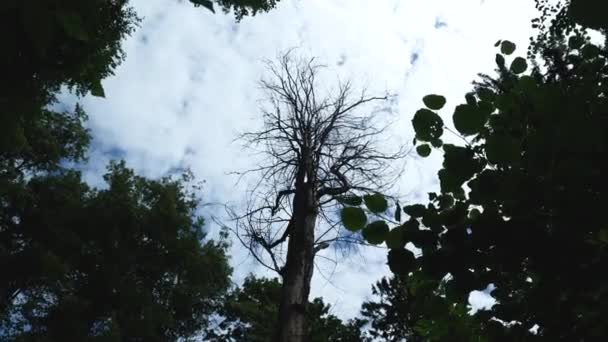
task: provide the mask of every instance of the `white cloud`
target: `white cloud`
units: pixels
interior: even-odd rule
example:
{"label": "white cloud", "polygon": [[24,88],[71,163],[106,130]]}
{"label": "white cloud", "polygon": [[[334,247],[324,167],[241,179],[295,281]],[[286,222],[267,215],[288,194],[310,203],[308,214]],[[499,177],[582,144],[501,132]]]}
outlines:
{"label": "white cloud", "polygon": [[[260,98],[256,82],[263,73],[262,59],[274,57],[280,51],[297,46],[329,65],[332,71],[374,91],[388,90],[398,94],[398,120],[392,131],[400,140],[409,142],[413,136],[410,121],[424,94],[439,93],[448,96],[448,106],[443,114],[460,101],[478,72],[492,72],[494,61],[494,41],[504,37],[517,43],[522,54],[530,34],[529,21],[534,14],[533,2],[529,0],[409,0],[282,0],[274,11],[235,23],[232,17],[194,8],[187,2],[172,0],[137,0],[132,3],[144,20],[141,27],[125,44],[128,59],[118,68],[116,76],[103,81],[108,99],[86,98],[84,102],[95,138],[87,179],[97,182],[106,159],[119,155],[127,159],[129,165],[148,176],[159,176],[178,166],[189,166],[198,178],[206,180],[203,201],[237,202],[243,193],[243,186],[235,186],[236,179],[226,173],[247,167],[252,160],[233,140],[238,132],[259,124],[256,100]],[[343,317],[352,317],[358,312],[360,303],[370,292],[371,284],[388,273],[385,263],[385,251],[369,249],[337,266],[330,283],[317,270],[313,280],[312,296],[323,296],[328,303],[336,304],[335,312]],[[440,162],[438,152],[423,161],[413,158],[409,163],[400,190],[410,200],[426,200],[426,192],[436,189],[435,174]],[[233,261],[238,277],[255,270],[255,263],[244,261],[244,253],[235,249]],[[330,274],[329,265],[324,265],[321,270]],[[207,212],[220,211],[219,207],[211,207]],[[452,123],[447,114],[444,121]]]}

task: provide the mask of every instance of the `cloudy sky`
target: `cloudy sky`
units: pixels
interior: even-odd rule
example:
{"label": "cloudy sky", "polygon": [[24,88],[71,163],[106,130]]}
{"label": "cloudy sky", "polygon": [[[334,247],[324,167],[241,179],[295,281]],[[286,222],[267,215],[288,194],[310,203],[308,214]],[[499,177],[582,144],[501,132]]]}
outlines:
{"label": "cloudy sky", "polygon": [[[299,47],[300,53],[317,57],[328,66],[329,79],[350,79],[358,86],[381,93],[388,91],[397,95],[394,111],[393,135],[398,141],[410,142],[413,136],[410,121],[413,114],[422,104],[421,97],[429,93],[445,94],[449,101],[442,113],[447,124],[451,124],[450,109],[461,102],[477,72],[491,72],[494,64],[495,42],[499,39],[508,39],[518,44],[518,52],[523,55],[531,32],[530,21],[535,14],[532,0],[282,0],[275,10],[236,23],[232,16],[192,7],[188,1],[168,0],[133,0],[132,4],[143,19],[141,26],[124,44],[127,57],[114,76],[103,81],[106,99],[88,97],[80,101],[89,113],[94,142],[84,176],[90,183],[99,184],[108,159],[125,158],[130,166],[146,176],[157,177],[183,167],[189,167],[199,179],[205,181],[202,200],[211,203],[229,203],[238,207],[247,184],[239,183],[228,173],[252,166],[252,160],[234,139],[237,134],[259,124],[260,92],[256,83],[264,72],[263,62],[292,47]],[[320,264],[313,279],[312,296],[321,296],[334,307],[333,312],[347,319],[357,314],[361,302],[370,294],[371,284],[387,273],[385,250],[368,248],[341,260],[338,266]],[[406,171],[397,188],[405,202],[426,199],[426,193],[437,188],[436,173],[441,159],[435,151],[430,158],[422,159],[412,156],[407,161]],[[232,258],[237,281],[250,272],[263,272],[235,245]],[[221,215],[221,206],[208,206],[204,215]],[[472,300],[481,305],[488,299],[478,293]],[[67,94],[62,98],[65,104],[73,104],[74,98]]]}

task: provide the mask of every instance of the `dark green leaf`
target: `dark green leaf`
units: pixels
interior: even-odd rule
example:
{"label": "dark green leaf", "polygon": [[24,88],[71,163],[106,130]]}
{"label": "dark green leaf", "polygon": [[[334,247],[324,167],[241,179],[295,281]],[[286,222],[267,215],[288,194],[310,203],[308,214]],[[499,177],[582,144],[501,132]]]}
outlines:
{"label": "dark green leaf", "polygon": [[440,139],[435,139],[431,140],[431,145],[436,148],[440,148],[443,144],[443,141]]}
{"label": "dark green leaf", "polygon": [[364,228],[363,227],[362,235],[365,240],[371,244],[380,244],[384,242],[389,232],[389,228],[385,221],[378,220],[369,224]]}
{"label": "dark green leaf", "polygon": [[584,38],[581,37],[577,35],[578,36],[573,36],[569,38],[568,45],[571,49],[578,49],[585,43]]}
{"label": "dark green leaf", "polygon": [[427,108],[431,109],[432,110],[439,110],[444,107],[445,103],[446,105],[446,100],[444,96],[431,94],[424,97],[423,98],[423,102]]}
{"label": "dark green leaf", "polygon": [[89,41],[89,36],[86,30],[83,22],[79,14],[74,12],[68,11],[58,11],[56,14],[57,18],[63,29],[68,35],[75,39],[83,41]]}
{"label": "dark green leaf", "polygon": [[505,66],[505,61],[504,56],[503,56],[500,54],[496,54],[496,56],[495,60],[497,65],[502,68],[503,67]]}
{"label": "dark green leaf", "polygon": [[414,267],[415,263],[415,257],[412,252],[406,249],[391,249],[388,254],[388,265],[391,271],[396,274],[405,275],[412,271]]}
{"label": "dark green leaf", "polygon": [[513,60],[513,61],[510,67],[510,69],[513,73],[518,74],[525,72],[528,66],[526,61],[523,57],[518,57]]}
{"label": "dark green leaf", "polygon": [[384,196],[380,194],[371,194],[373,195],[368,195],[364,196],[364,202],[366,206],[371,212],[376,213],[382,213],[386,211],[388,207],[388,204]]}
{"label": "dark green leaf", "polygon": [[404,238],[404,231],[402,227],[396,227],[389,232],[386,239],[386,244],[389,249],[399,249],[404,247],[406,243],[405,239]]}
{"label": "dark green leaf", "polygon": [[423,144],[416,147],[416,150],[419,155],[423,157],[427,157],[430,155],[431,151],[431,147],[427,144]]}
{"label": "dark green leaf", "polygon": [[335,198],[338,202],[346,205],[357,206],[361,205],[362,203],[362,198],[359,196],[351,195],[353,196],[336,196]]}
{"label": "dark green leaf", "polygon": [[496,47],[497,47],[501,44],[502,40],[498,40],[494,45]]}
{"label": "dark green leaf", "polygon": [[341,217],[343,225],[349,230],[354,232],[362,229],[365,225],[367,221],[367,217],[362,209],[357,207],[347,207],[342,209],[341,213]]}
{"label": "dark green leaf", "polygon": [[96,81],[91,85],[90,92],[91,90],[91,95],[98,97],[106,98],[105,97],[105,92],[101,84],[101,81]]}
{"label": "dark green leaf", "polygon": [[600,51],[598,47],[592,44],[587,44],[581,49],[581,53],[583,57],[587,59],[591,59],[597,57]]}
{"label": "dark green leaf", "polygon": [[482,87],[477,90],[477,94],[480,99],[480,100],[485,101],[491,103],[495,100],[496,96],[496,95],[493,91],[488,88]]}
{"label": "dark green leaf", "polygon": [[472,93],[469,93],[465,94],[465,99],[467,104],[470,105],[475,106],[477,103],[477,99],[475,98],[475,94],[471,92]]}
{"label": "dark green leaf", "polygon": [[208,9],[212,12],[215,13],[213,2],[210,0],[189,0],[196,6],[202,6]]}
{"label": "dark green leaf", "polygon": [[483,128],[489,117],[489,113],[479,109],[478,107],[471,105],[460,105],[456,107],[453,117],[454,125],[457,130],[462,134],[466,136],[476,134]]}
{"label": "dark green leaf", "polygon": [[395,221],[400,222],[401,220],[401,210],[402,210],[400,205],[399,202],[396,202],[396,206],[394,216]]}
{"label": "dark green leaf", "polygon": [[416,112],[412,121],[414,129],[416,133],[416,139],[423,141],[431,141],[440,138],[443,133],[443,122],[440,116],[434,112],[430,110],[426,109],[421,109]]}
{"label": "dark green leaf", "polygon": [[513,43],[509,41],[503,41],[501,45],[501,52],[506,55],[510,55],[515,51],[516,47],[517,46]]}
{"label": "dark green leaf", "polygon": [[413,205],[403,206],[403,211],[411,217],[418,218],[423,217],[426,212],[426,208],[424,205],[420,204],[415,204]]}
{"label": "dark green leaf", "polygon": [[519,159],[521,151],[520,143],[515,139],[509,136],[503,135],[492,135],[487,139],[486,146],[486,156],[489,161],[495,164],[513,162]]}
{"label": "dark green leaf", "polygon": [[476,221],[479,217],[481,214],[479,210],[474,208],[470,211],[468,216],[472,221]]}

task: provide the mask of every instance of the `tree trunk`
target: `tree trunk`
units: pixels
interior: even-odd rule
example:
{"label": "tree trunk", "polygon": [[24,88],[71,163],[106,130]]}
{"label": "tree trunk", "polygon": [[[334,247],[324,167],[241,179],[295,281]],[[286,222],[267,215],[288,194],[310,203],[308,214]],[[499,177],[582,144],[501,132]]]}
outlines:
{"label": "tree trunk", "polygon": [[318,207],[316,202],[314,187],[307,182],[300,183],[301,189],[297,189],[293,201],[294,209],[292,218],[293,224],[289,239],[286,263],[282,273],[283,281],[282,294],[279,312],[277,331],[275,338],[275,342],[306,342],[308,333],[306,315],[310,285],[314,267],[314,238],[316,221],[318,213]]}

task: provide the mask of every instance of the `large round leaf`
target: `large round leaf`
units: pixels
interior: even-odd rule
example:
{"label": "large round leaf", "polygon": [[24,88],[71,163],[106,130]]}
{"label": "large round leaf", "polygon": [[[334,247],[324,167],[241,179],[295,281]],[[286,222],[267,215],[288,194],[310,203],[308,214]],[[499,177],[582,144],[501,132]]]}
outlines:
{"label": "large round leaf", "polygon": [[426,207],[424,205],[420,204],[413,204],[415,205],[411,205],[405,206],[403,208],[404,212],[410,216],[411,217],[418,218],[423,217],[426,211]]}
{"label": "large round leaf", "polygon": [[466,136],[476,134],[481,130],[487,121],[489,117],[489,113],[486,111],[481,109],[476,106],[467,104],[468,105],[460,105],[456,107],[453,117],[454,125],[457,130],[462,134]]}
{"label": "large round leaf", "polygon": [[501,45],[501,52],[506,55],[510,55],[514,52],[516,48],[516,44],[513,43],[509,41],[503,41]]}
{"label": "large round leaf", "polygon": [[416,147],[416,150],[418,154],[422,157],[428,157],[431,153],[431,148],[428,144],[424,144]]}
{"label": "large round leaf", "polygon": [[389,249],[399,249],[404,247],[406,243],[405,237],[404,234],[404,230],[402,226],[393,229],[389,232],[386,238],[386,244]]}
{"label": "large round leaf", "polygon": [[362,235],[365,240],[371,244],[379,244],[383,243],[386,239],[389,232],[389,228],[386,222],[379,220],[368,224],[364,229],[363,227]]}
{"label": "large round leaf", "polygon": [[431,141],[440,138],[443,133],[443,122],[440,116],[434,112],[430,110],[426,109],[421,109],[416,112],[412,121],[413,126],[416,133],[416,139],[423,141]]}
{"label": "large round leaf", "polygon": [[373,195],[368,195],[364,196],[364,202],[367,208],[372,212],[377,213],[381,213],[386,211],[388,207],[388,204],[385,198],[380,194],[371,194]]}
{"label": "large round leaf", "polygon": [[518,74],[525,72],[528,66],[526,61],[523,57],[518,57],[513,60],[513,61],[510,67],[510,69],[513,73]]}
{"label": "large round leaf", "polygon": [[423,102],[427,108],[434,110],[438,110],[442,108],[446,104],[446,100],[444,96],[432,94],[424,97],[423,98]]}
{"label": "large round leaf", "polygon": [[415,262],[415,257],[412,252],[406,249],[391,249],[388,254],[388,265],[391,271],[395,274],[400,274],[404,275],[409,273],[414,268]]}
{"label": "large round leaf", "polygon": [[365,225],[367,221],[367,217],[362,209],[357,207],[347,207],[342,209],[341,216],[342,222],[347,229],[354,232],[362,229]]}

